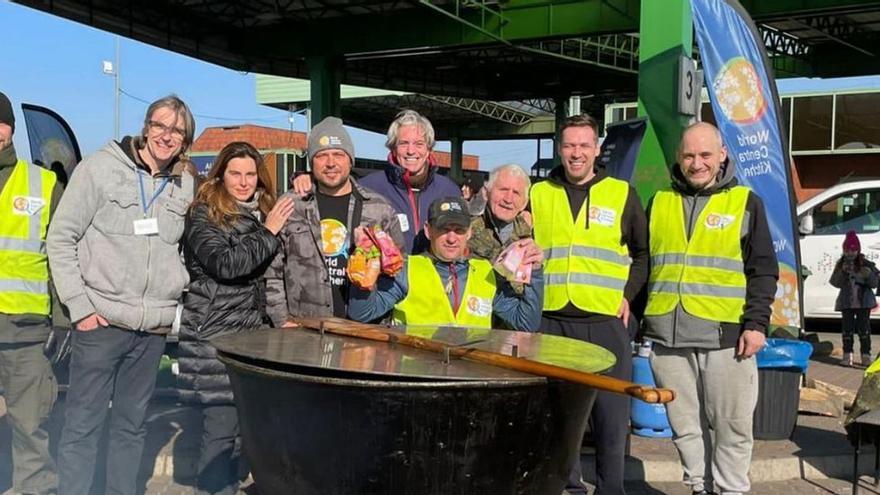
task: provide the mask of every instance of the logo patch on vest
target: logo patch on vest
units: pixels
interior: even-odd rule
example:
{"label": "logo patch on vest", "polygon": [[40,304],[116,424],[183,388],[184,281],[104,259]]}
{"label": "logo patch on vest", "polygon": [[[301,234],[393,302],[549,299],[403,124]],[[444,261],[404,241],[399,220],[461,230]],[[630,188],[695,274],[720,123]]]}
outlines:
{"label": "logo patch on vest", "polygon": [[709,229],[723,229],[730,225],[735,221],[736,217],[735,215],[727,215],[715,213],[710,213],[706,218],[705,223],[705,227]]}
{"label": "logo patch on vest", "polygon": [[470,295],[465,302],[468,313],[480,317],[486,317],[491,315],[492,309],[491,300]]}
{"label": "logo patch on vest", "polygon": [[37,197],[19,196],[15,196],[13,199],[13,213],[17,215],[31,216],[36,214],[41,211],[46,202],[41,198]]}
{"label": "logo patch on vest", "polygon": [[589,215],[590,222],[605,226],[612,226],[615,222],[617,214],[616,210],[599,206],[590,206]]}

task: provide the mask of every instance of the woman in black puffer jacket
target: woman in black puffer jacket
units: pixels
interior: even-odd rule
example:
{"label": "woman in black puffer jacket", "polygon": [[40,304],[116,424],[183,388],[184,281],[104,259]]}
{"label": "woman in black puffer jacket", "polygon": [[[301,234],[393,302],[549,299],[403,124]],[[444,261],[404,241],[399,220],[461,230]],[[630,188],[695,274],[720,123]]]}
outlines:
{"label": "woman in black puffer jacket", "polygon": [[185,261],[191,280],[184,304],[179,337],[179,386],[183,400],[203,406],[203,430],[196,493],[236,493],[238,489],[238,422],[228,375],[209,340],[225,334],[241,332],[261,325],[265,319],[263,274],[275,255],[279,244],[275,237],[294,208],[291,200],[276,201],[268,173],[259,153],[250,144],[235,141],[222,149],[206,180],[200,187],[187,218],[183,241]]}

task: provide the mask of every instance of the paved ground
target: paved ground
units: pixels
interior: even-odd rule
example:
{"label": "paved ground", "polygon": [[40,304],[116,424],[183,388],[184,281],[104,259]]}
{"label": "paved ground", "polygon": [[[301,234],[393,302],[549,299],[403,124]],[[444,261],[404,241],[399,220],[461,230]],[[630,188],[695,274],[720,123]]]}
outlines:
{"label": "paved ground", "polygon": [[[753,485],[751,493],[757,495],[827,495],[833,494],[846,495],[853,493],[851,485],[848,481],[831,479],[824,479],[820,480],[796,480],[781,482],[767,482]],[[691,495],[680,483],[633,483],[626,486],[628,495],[657,495],[661,494],[676,495]],[[865,495],[873,495],[880,494],[880,490],[873,486],[869,479],[861,484],[859,493]]]}
{"label": "paved ground", "polygon": [[[846,438],[842,424],[843,418],[833,418],[799,413],[794,434],[787,440],[756,440],[754,448],[750,477],[755,481],[752,492],[758,494],[793,493],[852,493],[848,479],[851,475],[853,448]],[[631,436],[630,455],[627,459],[626,478],[638,484],[628,490],[628,494],[655,493],[687,494],[680,484],[681,471],[676,450],[670,440]],[[822,332],[820,338],[828,348],[836,349],[833,356],[811,358],[807,373],[808,377],[855,392],[861,383],[865,368],[839,367],[840,333]],[[590,482],[594,475],[594,459],[590,448],[585,448],[583,457],[585,478]],[[870,472],[870,462],[873,458],[873,447],[864,447],[860,464],[862,472]],[[880,349],[880,335],[874,335],[872,342],[875,357]],[[835,330],[826,325],[819,330]],[[793,480],[804,481],[800,484],[792,484]],[[650,480],[649,486],[639,480]],[[861,493],[880,493],[866,490]]]}
{"label": "paved ground", "polygon": [[[798,426],[791,440],[756,442],[753,466],[753,478],[765,480],[754,483],[752,493],[770,495],[795,493],[799,495],[851,493],[850,483],[844,479],[851,470],[852,449],[845,439],[840,418],[827,418],[801,414],[798,419]],[[142,491],[149,494],[190,494],[198,448],[199,428],[196,411],[166,398],[153,401],[148,414],[148,435],[141,469]],[[646,439],[633,436],[631,447],[631,456],[628,460],[628,477],[633,479],[627,486],[629,495],[657,494],[688,495],[681,483],[676,452],[669,440]],[[833,359],[816,359],[811,362],[808,376],[853,390],[860,384],[863,370],[839,367]],[[9,454],[9,428],[5,421],[0,420],[0,493],[10,487],[11,461]],[[59,400],[49,426],[54,448],[60,429],[64,411],[63,400]],[[880,494],[880,490],[874,487],[865,475],[861,494]],[[803,459],[834,459],[835,465],[819,463],[815,470]],[[821,339],[839,343],[839,335],[823,334]],[[880,351],[880,336],[875,336],[875,351]],[[869,462],[873,452],[869,449],[863,459]],[[6,413],[0,398],[0,417]],[[92,493],[101,494],[103,489],[98,485]],[[101,479],[104,474],[100,466],[96,479]],[[771,481],[780,477],[786,481]],[[588,465],[586,473],[592,472]]]}
{"label": "paved ground", "polygon": [[[753,485],[752,494],[757,495],[847,495],[852,494],[852,487],[848,481],[832,479],[820,480],[796,480],[781,482],[770,482]],[[689,491],[679,483],[658,483],[630,482],[626,485],[627,495],[690,495]],[[148,493],[155,495],[191,495],[191,487],[177,483],[172,477],[163,476],[151,478],[147,486]],[[869,479],[865,479],[860,485],[860,494],[867,495],[879,495],[880,491]]]}

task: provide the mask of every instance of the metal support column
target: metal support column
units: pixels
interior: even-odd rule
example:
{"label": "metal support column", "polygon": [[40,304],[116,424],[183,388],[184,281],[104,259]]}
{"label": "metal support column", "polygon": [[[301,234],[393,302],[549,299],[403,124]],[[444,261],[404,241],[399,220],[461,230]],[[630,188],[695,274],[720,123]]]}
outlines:
{"label": "metal support column", "polygon": [[570,97],[566,95],[567,96],[554,98],[555,108],[555,128],[553,150],[553,161],[554,167],[561,163],[558,148],[560,140],[560,130],[562,123],[566,120],[569,115],[569,109]]}
{"label": "metal support column", "polygon": [[309,72],[311,96],[311,107],[310,124],[315,125],[328,116],[341,117],[340,86],[342,61],[341,57],[325,56],[315,56],[307,58],[307,64]]}
{"label": "metal support column", "polygon": [[635,186],[643,202],[647,201],[656,190],[667,187],[669,180],[669,167],[676,161],[676,152],[681,135],[688,122],[688,117],[678,113],[677,106],[678,61],[680,56],[691,56],[693,45],[693,24],[689,0],[641,0],[640,53],[638,93],[638,116],[649,116],[648,127],[641,148],[634,176]]}
{"label": "metal support column", "polygon": [[450,175],[449,173],[450,178],[457,182],[461,182],[463,178],[463,141],[461,137],[453,136],[450,139],[451,148]]}

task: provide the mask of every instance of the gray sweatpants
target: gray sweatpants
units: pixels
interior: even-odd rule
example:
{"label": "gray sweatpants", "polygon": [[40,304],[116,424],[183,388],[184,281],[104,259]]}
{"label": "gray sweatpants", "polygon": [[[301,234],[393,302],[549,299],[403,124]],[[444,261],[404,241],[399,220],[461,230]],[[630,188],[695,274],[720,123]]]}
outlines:
{"label": "gray sweatpants", "polygon": [[[695,491],[712,489],[712,480],[722,495],[747,493],[751,487],[748,476],[753,444],[753,415],[758,396],[758,376],[756,360],[752,358],[741,360],[735,359],[735,348],[715,350],[691,348],[671,348],[655,344],[651,358],[651,364],[658,386],[673,389],[676,394],[676,399],[666,405],[668,418],[674,434],[673,440],[680,456],[684,472],[684,482]],[[712,439],[706,424],[715,432]],[[707,464],[711,464],[711,472],[706,471]]]}

